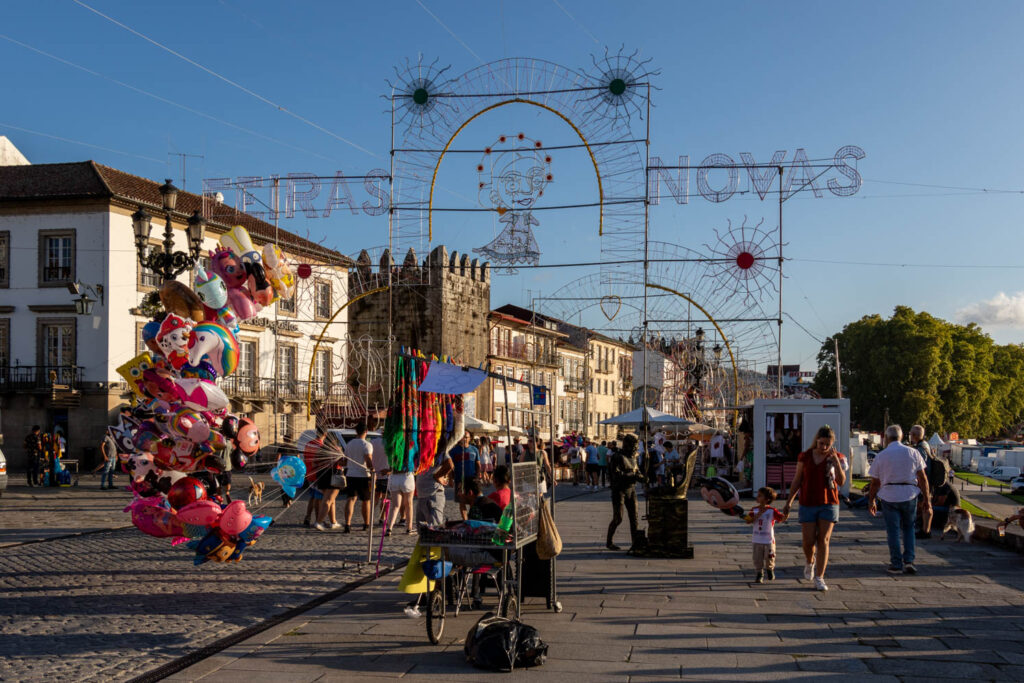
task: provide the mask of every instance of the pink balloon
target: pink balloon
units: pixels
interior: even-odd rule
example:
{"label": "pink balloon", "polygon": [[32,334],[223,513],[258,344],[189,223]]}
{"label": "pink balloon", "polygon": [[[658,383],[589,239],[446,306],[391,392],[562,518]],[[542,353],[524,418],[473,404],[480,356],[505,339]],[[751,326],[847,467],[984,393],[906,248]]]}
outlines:
{"label": "pink balloon", "polygon": [[161,506],[149,504],[139,504],[132,509],[132,522],[142,532],[155,537],[176,537],[183,535],[183,528],[180,520],[175,516],[174,512]]}
{"label": "pink balloon", "polygon": [[219,521],[219,528],[227,534],[235,536],[241,533],[249,526],[252,521],[252,513],[246,509],[246,502],[239,500],[231,503],[224,509]]}
{"label": "pink balloon", "polygon": [[215,502],[208,500],[199,500],[185,506],[178,511],[178,518],[186,524],[198,525],[208,527],[212,527],[216,525],[223,512],[222,508]]}

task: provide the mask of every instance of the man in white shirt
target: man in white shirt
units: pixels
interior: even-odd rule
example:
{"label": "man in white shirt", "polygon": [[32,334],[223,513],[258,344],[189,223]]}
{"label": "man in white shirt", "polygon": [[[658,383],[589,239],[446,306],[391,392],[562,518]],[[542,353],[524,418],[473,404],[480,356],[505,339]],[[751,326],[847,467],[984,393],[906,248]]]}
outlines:
{"label": "man in white shirt", "polygon": [[[885,432],[885,448],[875,456],[870,470],[869,509],[872,515],[877,514],[876,498],[881,500],[881,507],[885,523],[890,556],[889,573],[917,574],[914,564],[916,501],[919,494],[923,494],[925,508],[931,513],[931,504],[924,460],[917,450],[900,443],[903,435],[900,425],[890,425]],[[903,550],[901,555],[900,536],[901,532],[903,537]]]}
{"label": "man in white shirt", "polygon": [[354,511],[356,498],[361,502],[361,508],[364,530],[368,529],[371,509],[370,475],[373,471],[373,447],[366,439],[367,426],[363,421],[356,425],[356,436],[345,444],[347,492],[344,533],[349,533],[351,529],[351,523]]}

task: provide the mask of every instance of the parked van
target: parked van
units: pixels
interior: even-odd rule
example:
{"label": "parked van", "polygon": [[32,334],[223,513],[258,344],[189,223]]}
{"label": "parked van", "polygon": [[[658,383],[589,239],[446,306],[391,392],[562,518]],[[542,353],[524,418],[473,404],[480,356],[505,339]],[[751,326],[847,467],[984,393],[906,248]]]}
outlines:
{"label": "parked van", "polygon": [[1009,481],[1017,477],[1021,476],[1021,467],[1001,466],[984,473],[988,477],[1002,481]]}

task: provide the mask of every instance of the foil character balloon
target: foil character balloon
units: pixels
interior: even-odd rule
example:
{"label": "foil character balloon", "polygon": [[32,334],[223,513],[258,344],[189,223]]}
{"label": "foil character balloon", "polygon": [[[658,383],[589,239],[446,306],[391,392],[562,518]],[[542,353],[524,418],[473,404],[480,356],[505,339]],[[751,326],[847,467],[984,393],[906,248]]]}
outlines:
{"label": "foil character balloon", "polygon": [[184,506],[178,510],[178,518],[185,523],[208,527],[212,527],[216,526],[222,514],[222,510],[221,506],[210,500],[203,499],[195,501]]}
{"label": "foil character balloon", "polygon": [[188,343],[193,323],[171,312],[163,321],[156,336],[157,343],[163,355],[175,369],[180,368],[188,362]]}
{"label": "foil character balloon", "polygon": [[207,499],[207,493],[205,485],[200,481],[193,477],[186,476],[173,483],[167,493],[167,499],[171,506],[176,509],[180,509],[196,501]]}
{"label": "foil character balloon", "polygon": [[700,478],[697,483],[700,487],[701,496],[704,500],[724,513],[731,516],[742,516],[744,511],[739,505],[739,495],[734,486],[728,481],[720,477]]}
{"label": "foil character balloon", "polygon": [[176,280],[167,280],[161,286],[159,296],[164,308],[170,313],[198,322],[203,319],[204,310],[200,299],[187,285]]}
{"label": "foil character balloon", "polygon": [[143,376],[144,371],[152,369],[154,366],[153,356],[148,352],[144,352],[117,368],[116,372],[124,378],[130,389],[137,397],[142,397],[146,395],[140,386]]}
{"label": "foil character balloon", "polygon": [[268,243],[263,246],[263,265],[271,284],[281,298],[290,298],[294,292],[295,280],[290,268],[281,251],[277,245]]}
{"label": "foil character balloon", "polygon": [[251,418],[241,418],[238,422],[234,443],[241,452],[248,456],[253,456],[259,451],[261,444],[260,432]]}
{"label": "foil character balloon", "polygon": [[219,412],[226,409],[229,405],[229,400],[221,388],[213,382],[205,380],[190,378],[180,378],[173,381],[176,391],[176,400],[180,401],[186,407],[196,411],[204,411]]}
{"label": "foil character balloon", "polygon": [[252,520],[247,528],[238,534],[239,539],[249,544],[255,542],[273,522],[272,518],[268,516],[253,516]]}
{"label": "foil character balloon", "polygon": [[161,496],[143,498],[136,498],[124,511],[131,512],[132,523],[142,532],[155,537],[175,537],[182,536],[184,532],[181,522],[175,515],[173,510],[169,509]]}
{"label": "foil character balloon", "polygon": [[295,498],[296,489],[303,484],[305,478],[306,470],[305,462],[299,456],[284,456],[279,459],[276,465],[271,472],[271,477],[282,486],[282,491],[290,498]]}
{"label": "foil character balloon", "polygon": [[218,322],[234,332],[238,333],[238,318],[229,307],[228,289],[222,278],[214,272],[205,270],[202,266],[197,266],[195,280],[195,289],[205,308],[205,319]]}
{"label": "foil character balloon", "polygon": [[204,359],[209,362],[219,377],[223,377],[232,372],[236,369],[239,361],[239,350],[238,343],[233,333],[224,326],[214,322],[207,321],[197,324],[193,329],[188,343],[189,355],[189,364],[196,365]]}
{"label": "foil character balloon", "polygon": [[255,316],[259,309],[249,293],[243,286],[248,279],[249,275],[240,259],[228,249],[218,249],[210,253],[211,267],[216,274],[222,278],[228,290],[228,304],[240,320],[246,320]]}
{"label": "foil character balloon", "polygon": [[253,518],[252,514],[247,510],[245,501],[238,500],[230,503],[224,509],[218,524],[219,528],[226,533],[232,536],[236,536],[246,530],[252,522]]}

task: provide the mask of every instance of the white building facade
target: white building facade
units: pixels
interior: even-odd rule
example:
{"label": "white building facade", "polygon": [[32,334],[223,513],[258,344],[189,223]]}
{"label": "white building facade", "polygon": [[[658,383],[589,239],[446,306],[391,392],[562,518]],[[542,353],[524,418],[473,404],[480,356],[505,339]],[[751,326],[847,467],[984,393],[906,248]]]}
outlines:
{"label": "white building facade", "polygon": [[[98,449],[105,429],[128,396],[117,368],[145,350],[141,329],[149,319],[140,308],[145,296],[159,287],[162,278],[139,265],[131,215],[142,206],[154,216],[149,248],[162,243],[165,220],[158,183],[92,162],[60,164],[0,166],[0,431],[6,438],[4,448],[12,471],[23,468],[22,438],[33,423],[49,430],[60,426],[68,441],[68,455],[88,467]],[[344,312],[325,330],[325,323],[346,298],[348,258],[212,200],[180,191],[171,219],[176,251],[188,251],[187,218],[198,209],[207,219],[203,237],[203,255],[216,247],[220,235],[235,225],[245,226],[257,247],[269,241],[278,243],[295,272],[299,264],[309,265],[309,277],[298,278],[295,298],[265,307],[254,320],[242,325],[238,336],[241,358],[237,373],[221,380],[235,413],[254,418],[266,444],[286,443],[312,424],[305,411],[312,363],[314,418],[328,395],[343,395],[346,325]],[[95,301],[90,315],[77,314],[70,284]],[[311,352],[316,338],[323,332],[324,339],[316,359]],[[191,286],[192,269],[177,277]]]}

